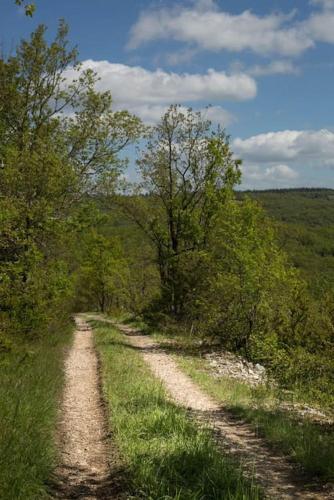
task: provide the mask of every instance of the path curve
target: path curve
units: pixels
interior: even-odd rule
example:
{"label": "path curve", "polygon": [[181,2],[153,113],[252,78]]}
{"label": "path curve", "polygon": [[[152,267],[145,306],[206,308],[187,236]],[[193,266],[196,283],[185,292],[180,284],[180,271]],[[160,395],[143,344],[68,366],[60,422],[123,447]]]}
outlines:
{"label": "path curve", "polygon": [[60,464],[56,470],[56,488],[53,497],[67,499],[75,498],[86,499],[108,499],[121,498],[116,491],[118,487],[111,474],[110,461],[110,452],[107,436],[107,427],[103,407],[99,381],[98,360],[93,341],[93,334],[91,329],[82,317],[77,316],[73,343],[65,363],[65,385],[58,434],[58,444],[60,448]]}
{"label": "path curve", "polygon": [[305,486],[305,480],[296,467],[287,461],[282,455],[274,453],[261,438],[257,437],[249,425],[236,421],[223,409],[221,405],[202,391],[177,365],[170,355],[161,349],[158,344],[134,328],[120,324],[114,324],[117,328],[128,336],[129,343],[141,350],[143,357],[156,377],[162,381],[172,399],[180,405],[186,407],[195,418],[202,423],[209,424],[214,430],[218,445],[229,453],[235,455],[240,459],[245,473],[251,477],[255,477],[257,481],[264,489],[267,498],[274,499],[311,499],[315,500],[334,499],[334,491],[330,488],[322,489],[318,486],[310,488]]}

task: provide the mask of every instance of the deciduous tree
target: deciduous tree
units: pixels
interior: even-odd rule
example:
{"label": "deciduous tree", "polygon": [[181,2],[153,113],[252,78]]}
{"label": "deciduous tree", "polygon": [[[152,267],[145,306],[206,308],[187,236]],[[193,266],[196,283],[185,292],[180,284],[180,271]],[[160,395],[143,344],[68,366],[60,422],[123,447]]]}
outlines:
{"label": "deciduous tree", "polygon": [[201,114],[190,109],[184,111],[180,106],[172,105],[158,124],[149,131],[147,142],[138,161],[142,181],[132,197],[127,200],[126,209],[137,223],[148,235],[155,246],[160,273],[163,298],[169,311],[175,315],[182,314],[185,293],[182,276],[181,261],[193,252],[205,248],[215,219],[217,208],[229,195],[234,185],[238,182],[240,174],[239,169],[240,161],[234,158],[229,146],[228,138],[222,130],[213,128],[211,122],[205,119]]}
{"label": "deciduous tree", "polygon": [[2,234],[0,239],[1,273],[0,294],[3,319],[10,318],[12,326],[18,321],[17,328],[33,332],[42,317],[48,322],[52,310],[59,306],[60,296],[63,290],[65,298],[70,286],[69,272],[64,257],[64,235],[71,237],[67,227],[72,227],[73,211],[84,198],[96,192],[101,182],[108,178],[115,179],[125,163],[118,159],[118,153],[141,132],[139,119],[126,112],[113,112],[110,92],[99,93],[95,91],[96,75],[90,70],[81,72],[77,59],[77,50],[68,48],[67,35],[69,28],[61,21],[55,41],[48,44],[45,38],[46,27],[40,25],[28,41],[23,41],[14,56],[0,62],[0,162],[3,167],[0,171],[0,206],[2,217]]}

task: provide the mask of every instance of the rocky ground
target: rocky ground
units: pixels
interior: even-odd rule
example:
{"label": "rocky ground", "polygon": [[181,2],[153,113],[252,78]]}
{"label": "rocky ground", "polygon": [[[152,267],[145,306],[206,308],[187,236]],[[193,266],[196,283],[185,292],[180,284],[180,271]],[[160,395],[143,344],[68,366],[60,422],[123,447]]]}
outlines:
{"label": "rocky ground", "polygon": [[[230,352],[222,350],[218,350],[204,354],[204,357],[207,361],[213,376],[217,378],[228,377],[247,384],[253,387],[268,383],[275,385],[274,381],[269,379],[268,375],[264,366],[250,362],[239,356]],[[286,401],[275,402],[276,407],[278,406],[280,410],[295,413],[297,417],[308,418],[321,424],[334,425],[334,419],[329,415],[318,409],[305,404],[289,401],[289,395],[293,400],[293,394],[288,391],[282,393],[285,397]]]}
{"label": "rocky ground", "polygon": [[253,386],[265,383],[267,379],[266,369],[261,365],[252,363],[247,361],[243,358],[227,351],[217,351],[208,353],[204,355],[213,371],[213,375],[217,377],[227,377],[235,379]]}

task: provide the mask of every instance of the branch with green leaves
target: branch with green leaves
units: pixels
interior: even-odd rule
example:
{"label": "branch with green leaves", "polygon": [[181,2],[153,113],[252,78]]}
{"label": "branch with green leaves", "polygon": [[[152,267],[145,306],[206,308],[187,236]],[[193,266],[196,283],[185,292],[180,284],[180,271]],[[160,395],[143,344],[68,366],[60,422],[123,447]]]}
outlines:
{"label": "branch with green leaves", "polygon": [[33,3],[25,3],[25,0],[15,0],[16,5],[24,7],[24,9],[26,16],[32,17],[36,9],[36,5]]}

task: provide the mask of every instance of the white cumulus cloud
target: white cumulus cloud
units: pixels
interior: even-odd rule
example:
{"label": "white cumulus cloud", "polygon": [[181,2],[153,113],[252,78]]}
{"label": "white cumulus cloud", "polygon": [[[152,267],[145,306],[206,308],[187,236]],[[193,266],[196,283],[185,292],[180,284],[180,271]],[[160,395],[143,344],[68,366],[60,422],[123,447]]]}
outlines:
{"label": "white cumulus cloud", "polygon": [[[232,115],[226,111],[218,104],[222,101],[241,101],[255,97],[257,90],[256,82],[252,77],[244,73],[229,74],[210,69],[205,73],[194,73],[196,74],[168,72],[159,69],[151,71],[138,66],[131,66],[103,61],[87,60],[82,63],[82,70],[90,68],[96,72],[100,79],[97,84],[97,90],[111,90],[114,102],[116,108],[125,108],[136,113],[149,123],[157,120],[170,104],[175,103],[183,104],[196,103],[201,107],[201,103],[218,103],[206,111],[208,117],[214,121],[223,121],[225,126],[232,121]],[[66,76],[69,80],[75,77],[73,69],[67,69]]]}
{"label": "white cumulus cloud", "polygon": [[280,165],[276,165],[265,169],[265,174],[266,178],[271,179],[279,179],[290,180],[295,179],[300,175],[296,171],[287,165],[281,164]]}
{"label": "white cumulus cloud", "polygon": [[171,39],[196,45],[202,49],[218,51],[225,50],[235,52],[245,50],[250,50],[259,54],[279,54],[285,56],[295,56],[313,46],[314,42],[309,36],[306,30],[300,29],[298,24],[293,24],[292,19],[294,13],[286,15],[275,13],[264,16],[258,16],[247,10],[239,14],[232,14],[219,9],[214,1],[206,2],[201,1],[189,7],[171,7],[144,11],[131,29],[128,47],[133,49],[153,40],[162,39]]}
{"label": "white cumulus cloud", "polygon": [[223,10],[213,0],[205,1],[198,0],[187,6],[174,4],[168,7],[151,9],[142,12],[138,19],[131,29],[128,48],[134,49],[146,43],[156,40],[173,40],[184,43],[199,50],[240,52],[248,50],[260,55],[279,55],[285,57],[298,56],[306,50],[315,46],[317,42],[334,43],[334,0],[314,0],[310,2],[315,8],[304,20],[297,20],[294,11],[287,14],[276,12],[261,16],[254,14],[250,9],[237,14],[233,14]]}
{"label": "white cumulus cloud", "polygon": [[309,19],[305,22],[304,29],[308,32],[310,37],[317,41],[324,42],[332,44],[334,43],[334,10],[325,10],[318,13],[312,14]]}
{"label": "white cumulus cloud", "polygon": [[236,138],[232,143],[232,148],[237,157],[243,158],[243,186],[248,187],[285,187],[300,186],[305,183],[305,178],[309,178],[311,171],[315,180],[317,169],[324,168],[334,168],[334,132],[325,129],[323,130],[289,130],[260,134],[244,139]]}
{"label": "white cumulus cloud", "polygon": [[280,187],[291,187],[291,185],[295,185],[299,177],[299,173],[289,166],[284,164],[281,164],[266,168],[256,165],[246,164],[242,166],[243,179],[243,187],[252,187],[257,186],[257,188]]}
{"label": "white cumulus cloud", "polygon": [[249,138],[245,139],[236,138],[233,142],[233,148],[236,154],[243,158],[246,162],[267,164],[288,162],[307,166],[320,167],[334,167],[334,133],[328,130],[324,129],[316,131],[304,131],[288,130],[276,132],[270,132],[253,136]]}
{"label": "white cumulus cloud", "polygon": [[111,89],[114,99],[123,103],[142,102],[146,104],[200,101],[207,101],[211,102],[225,100],[234,100],[239,101],[254,98],[257,91],[256,82],[248,75],[240,73],[231,75],[210,69],[205,73],[196,73],[196,74],[168,72],[159,69],[151,71],[138,66],[131,66],[103,61],[86,60],[82,64],[83,69],[92,68],[99,76],[98,88],[102,90]]}

